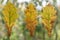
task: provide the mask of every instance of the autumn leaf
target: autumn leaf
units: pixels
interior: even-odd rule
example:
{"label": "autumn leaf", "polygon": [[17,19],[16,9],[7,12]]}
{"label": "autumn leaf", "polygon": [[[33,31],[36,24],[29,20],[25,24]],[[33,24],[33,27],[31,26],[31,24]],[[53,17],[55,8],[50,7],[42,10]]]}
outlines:
{"label": "autumn leaf", "polygon": [[49,4],[45,7],[44,7],[41,13],[42,17],[42,22],[44,25],[44,26],[48,32],[48,35],[51,36],[51,31],[52,33],[53,26],[57,17],[55,8],[50,4]]}
{"label": "autumn leaf", "polygon": [[37,11],[34,5],[34,4],[31,3],[27,5],[29,6],[26,7],[25,13],[25,17],[26,27],[30,32],[30,35],[33,36],[36,28],[37,22]]}
{"label": "autumn leaf", "polygon": [[11,2],[8,2],[4,7],[2,12],[3,16],[3,19],[8,30],[10,32],[17,18],[18,18],[17,9]]}

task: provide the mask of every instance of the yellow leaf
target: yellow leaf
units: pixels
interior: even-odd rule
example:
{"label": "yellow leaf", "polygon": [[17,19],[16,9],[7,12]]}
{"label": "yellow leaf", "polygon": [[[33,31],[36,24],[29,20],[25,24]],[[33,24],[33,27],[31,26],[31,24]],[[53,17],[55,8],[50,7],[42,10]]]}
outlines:
{"label": "yellow leaf", "polygon": [[11,3],[9,2],[4,6],[3,11],[3,15],[4,17],[3,18],[6,24],[6,21],[8,26],[8,27],[12,27],[11,24],[12,26],[12,22],[13,24],[16,20],[18,16],[16,7]]}
{"label": "yellow leaf", "polygon": [[37,24],[37,11],[35,7],[31,2],[30,5],[29,3],[25,11],[25,18],[26,16],[25,20],[26,24],[26,28],[30,31],[30,35],[33,36],[34,34],[35,29]]}
{"label": "yellow leaf", "polygon": [[51,35],[51,29],[53,29],[53,25],[57,17],[55,8],[50,4],[49,4],[45,7],[44,7],[41,13],[42,17],[42,22],[44,25],[44,26],[48,32],[49,36]]}

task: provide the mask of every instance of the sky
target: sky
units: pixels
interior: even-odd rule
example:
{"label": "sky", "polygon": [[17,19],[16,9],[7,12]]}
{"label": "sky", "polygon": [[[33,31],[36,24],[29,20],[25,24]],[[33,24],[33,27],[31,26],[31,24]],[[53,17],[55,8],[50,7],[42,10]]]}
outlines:
{"label": "sky", "polygon": [[20,0],[16,1],[20,3],[21,2],[30,2],[32,0]]}
{"label": "sky", "polygon": [[[18,2],[26,2],[24,1],[28,2],[32,0],[30,0],[18,0]],[[57,1],[57,5],[60,5],[60,0],[55,0]],[[45,6],[46,2],[44,2],[46,0],[43,1],[43,3]],[[52,0],[48,0],[52,3],[53,3]]]}
{"label": "sky", "polygon": [[[32,0],[17,0],[18,3],[25,2],[30,2]],[[57,0],[57,5],[60,5],[60,0]],[[5,4],[7,0],[4,0],[3,4]],[[52,3],[52,0],[49,1]],[[45,2],[43,0],[44,3],[42,4],[45,4]]]}
{"label": "sky", "polygon": [[60,0],[57,0],[57,5],[60,5]]}
{"label": "sky", "polygon": [[[17,0],[18,3],[26,2],[30,2],[32,0]],[[42,5],[44,7],[45,7],[47,3],[45,2],[47,1],[43,0]],[[59,6],[60,4],[60,0],[56,0],[57,2],[57,6]],[[39,10],[40,9],[42,9],[42,7],[38,5],[36,8]],[[5,1],[1,4],[5,5],[7,0],[3,0]],[[52,3],[54,2],[52,0],[48,0]],[[42,0],[40,0],[40,1],[41,1]]]}

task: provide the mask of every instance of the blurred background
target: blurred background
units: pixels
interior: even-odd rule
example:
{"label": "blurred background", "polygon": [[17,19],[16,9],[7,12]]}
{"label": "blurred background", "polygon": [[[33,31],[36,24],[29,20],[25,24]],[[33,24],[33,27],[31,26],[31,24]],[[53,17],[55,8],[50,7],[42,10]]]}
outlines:
{"label": "blurred background", "polygon": [[[12,34],[11,32],[10,40],[60,40],[60,0],[10,0],[10,2],[14,4],[18,10],[18,12],[17,12],[19,15],[19,17],[16,21],[16,23],[12,29]],[[57,15],[58,13],[57,17],[58,15],[57,22],[56,21],[55,25],[52,31],[52,36],[50,37],[48,37],[48,34],[46,30],[44,29],[42,24],[41,23],[41,17],[42,16],[38,15],[39,19],[38,17],[38,24],[36,28],[36,30],[34,36],[35,37],[31,37],[29,34],[29,31],[25,29],[24,18],[24,10],[29,3],[31,3],[32,2],[34,4],[38,12],[39,15],[41,11],[43,7],[44,7],[49,3],[54,6],[57,11]],[[6,40],[7,38],[7,34],[5,33],[7,33],[5,25],[3,20],[2,19],[2,11],[3,7],[7,4],[8,0],[0,0],[0,40]]]}

